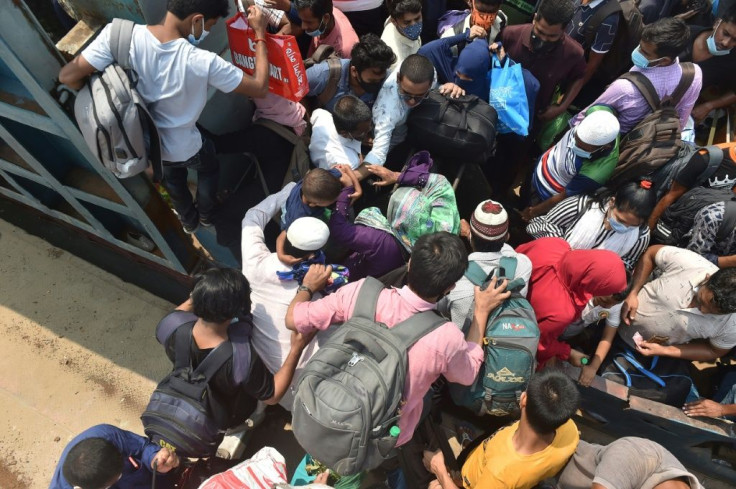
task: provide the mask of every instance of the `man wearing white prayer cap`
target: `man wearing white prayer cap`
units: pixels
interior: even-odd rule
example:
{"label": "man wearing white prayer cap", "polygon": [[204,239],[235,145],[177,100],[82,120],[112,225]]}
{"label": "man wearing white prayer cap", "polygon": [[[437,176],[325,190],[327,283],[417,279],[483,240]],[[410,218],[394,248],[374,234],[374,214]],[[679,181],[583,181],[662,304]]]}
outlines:
{"label": "man wearing white prayer cap", "polygon": [[546,214],[551,208],[565,198],[591,192],[603,186],[610,177],[618,161],[619,149],[619,136],[620,126],[617,117],[609,107],[600,105],[589,108],[584,119],[574,128],[568,130],[559,141],[542,155],[532,176],[532,183],[530,205],[522,213],[522,217],[527,221],[534,217]]}
{"label": "man wearing white prayer cap", "polygon": [[[291,332],[285,326],[284,319],[289,305],[299,286],[299,282],[288,277],[295,263],[281,261],[276,253],[271,251],[266,244],[264,230],[269,221],[278,215],[290,192],[296,184],[290,183],[281,191],[271,195],[254,207],[248,210],[242,222],[241,244],[243,273],[250,283],[251,312],[253,319],[253,329],[251,335],[251,344],[269,371],[273,373],[279,370],[290,352]],[[312,217],[303,217],[293,221],[287,231],[284,246],[286,253],[297,260],[309,259],[325,245],[329,237],[329,228],[324,222]],[[297,367],[296,379],[303,365],[317,349],[319,338],[328,336],[329,332],[320,332],[304,351]],[[293,394],[289,389],[279,403],[288,410],[292,410]],[[255,417],[262,415],[259,410]]]}

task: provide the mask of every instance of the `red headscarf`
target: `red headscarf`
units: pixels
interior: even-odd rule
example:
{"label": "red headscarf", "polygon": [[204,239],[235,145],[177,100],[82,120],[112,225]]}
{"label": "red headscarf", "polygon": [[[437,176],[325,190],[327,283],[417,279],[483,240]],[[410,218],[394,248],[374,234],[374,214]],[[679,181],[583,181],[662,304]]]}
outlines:
{"label": "red headscarf", "polygon": [[540,365],[556,355],[565,361],[569,356],[571,346],[557,340],[568,325],[580,318],[581,313],[587,302],[594,296],[604,296],[622,292],[626,287],[626,273],[622,260],[616,253],[606,250],[572,250],[567,242],[560,238],[541,238],[518,247],[517,252],[524,254],[532,261],[532,272],[527,296],[536,314],[540,330],[540,343],[537,357]]}

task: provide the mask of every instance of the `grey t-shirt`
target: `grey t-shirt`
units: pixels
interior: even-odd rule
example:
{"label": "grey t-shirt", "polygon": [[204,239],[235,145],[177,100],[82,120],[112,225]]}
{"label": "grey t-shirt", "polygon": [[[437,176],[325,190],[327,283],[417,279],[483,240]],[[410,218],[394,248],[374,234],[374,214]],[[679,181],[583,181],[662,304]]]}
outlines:
{"label": "grey t-shirt", "polygon": [[624,437],[604,446],[588,443],[581,440],[574,455],[560,474],[557,489],[589,489],[594,482],[608,489],[651,489],[665,481],[681,477],[685,478],[692,489],[704,489],[696,477],[689,473],[681,463],[666,449],[653,441],[636,437]]}

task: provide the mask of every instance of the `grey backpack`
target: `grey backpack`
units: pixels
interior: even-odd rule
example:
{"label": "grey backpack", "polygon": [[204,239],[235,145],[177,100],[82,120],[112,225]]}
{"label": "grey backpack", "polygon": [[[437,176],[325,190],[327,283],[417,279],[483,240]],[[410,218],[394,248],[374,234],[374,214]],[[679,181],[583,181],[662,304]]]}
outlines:
{"label": "grey backpack", "polygon": [[407,350],[418,340],[447,321],[431,310],[416,314],[390,328],[375,321],[376,304],[384,285],[369,276],[361,287],[352,317],[331,336],[329,341],[312,356],[298,380],[292,414],[293,433],[299,443],[312,457],[341,475],[350,475],[375,468],[392,455],[399,433],[397,428],[407,369]]}
{"label": "grey backpack", "polygon": [[151,164],[153,168],[155,181],[160,181],[162,173],[161,148],[159,135],[152,118],[136,89],[138,75],[129,65],[129,53],[134,25],[132,21],[120,19],[113,19],[110,34],[110,47],[115,61],[103,71],[92,74],[89,81],[78,93],[74,108],[76,120],[87,144],[102,164],[118,178],[127,178],[142,172]]}

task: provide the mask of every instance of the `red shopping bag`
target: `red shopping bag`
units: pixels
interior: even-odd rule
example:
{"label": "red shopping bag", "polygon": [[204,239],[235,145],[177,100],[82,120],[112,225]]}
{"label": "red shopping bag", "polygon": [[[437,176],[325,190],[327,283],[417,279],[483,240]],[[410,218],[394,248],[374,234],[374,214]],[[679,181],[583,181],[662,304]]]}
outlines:
{"label": "red shopping bag", "polygon": [[[274,94],[296,102],[300,101],[310,90],[304,65],[295,37],[288,35],[282,35],[266,34],[266,44],[268,52],[269,68],[269,91]],[[238,13],[226,22],[227,32],[233,63],[251,76],[255,69],[255,31],[249,27],[246,17],[242,13]]]}

